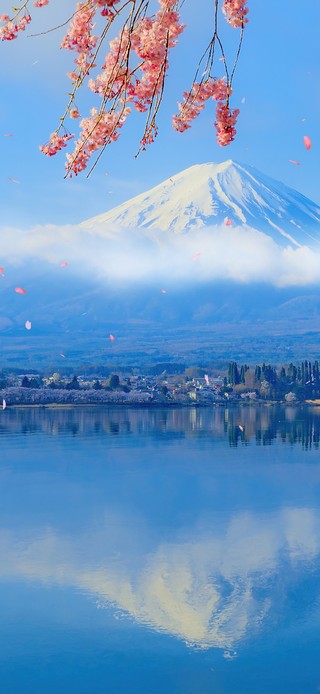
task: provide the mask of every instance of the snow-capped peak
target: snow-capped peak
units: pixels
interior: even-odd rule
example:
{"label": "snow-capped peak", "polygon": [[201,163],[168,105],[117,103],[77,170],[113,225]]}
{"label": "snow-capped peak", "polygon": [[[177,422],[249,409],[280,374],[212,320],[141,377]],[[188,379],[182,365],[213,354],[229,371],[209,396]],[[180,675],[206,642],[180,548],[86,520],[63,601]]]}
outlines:
{"label": "snow-capped peak", "polygon": [[296,191],[248,166],[244,166],[231,160],[219,164],[211,163],[195,165],[169,178],[162,183],[103,214],[84,222],[81,226],[89,231],[103,233],[103,229],[118,228],[134,229],[139,228],[159,230],[176,233],[184,233],[203,227],[222,225],[227,217],[234,226],[250,226],[270,236],[280,245],[291,245],[296,247],[302,245],[314,246],[320,244],[320,207]]}

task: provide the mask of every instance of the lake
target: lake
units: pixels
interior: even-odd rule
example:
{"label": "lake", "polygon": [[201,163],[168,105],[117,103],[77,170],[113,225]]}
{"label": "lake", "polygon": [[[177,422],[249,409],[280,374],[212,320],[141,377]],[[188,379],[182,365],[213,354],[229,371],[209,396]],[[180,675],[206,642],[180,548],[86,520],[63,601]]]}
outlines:
{"label": "lake", "polygon": [[319,641],[320,613],[320,408],[269,406],[257,406],[175,409],[6,409],[0,416],[0,522],[0,694],[125,694],[306,694],[320,692]]}

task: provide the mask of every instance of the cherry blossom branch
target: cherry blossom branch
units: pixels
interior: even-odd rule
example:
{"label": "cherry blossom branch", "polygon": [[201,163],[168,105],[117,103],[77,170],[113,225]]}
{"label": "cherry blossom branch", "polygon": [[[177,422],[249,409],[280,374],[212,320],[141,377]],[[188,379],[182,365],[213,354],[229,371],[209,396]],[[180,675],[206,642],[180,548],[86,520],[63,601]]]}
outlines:
{"label": "cherry blossom branch", "polygon": [[[97,156],[89,171],[89,176],[108,145],[118,139],[120,130],[133,108],[146,114],[144,129],[137,156],[157,135],[157,117],[163,99],[171,49],[175,47],[185,26],[180,22],[180,12],[186,0],[88,0],[77,3],[74,12],[68,20],[51,29],[39,33],[44,34],[69,25],[61,46],[75,53],[75,67],[69,75],[72,86],[66,106],[57,128],[51,135],[48,143],[40,148],[47,156],[52,156],[67,145],[75,136],[66,129],[66,120],[68,116],[73,120],[81,118],[76,103],[78,91],[95,68],[114,21],[130,6],[130,10],[124,19],[118,36],[109,42],[109,50],[103,62],[100,73],[88,80],[88,87],[101,98],[100,108],[91,109],[90,115],[80,120],[80,132],[72,154],[67,154],[66,175],[77,174],[86,168],[90,158]],[[213,35],[199,62],[189,91],[184,93],[178,114],[173,117],[173,127],[180,132],[190,128],[192,122],[201,112],[209,100],[216,100],[216,119],[217,141],[219,145],[226,146],[234,139],[238,109],[231,110],[229,105],[234,77],[243,43],[244,29],[248,21],[247,0],[213,0]],[[7,14],[0,15],[0,40],[13,40],[32,21],[30,5],[39,8],[49,4],[49,0],[21,0],[20,7],[14,8],[12,17]],[[219,9],[232,29],[241,29],[237,50],[231,73],[227,64],[227,58],[219,31]],[[214,76],[216,45],[219,49],[224,67],[225,77]],[[94,22],[99,12],[102,18],[97,26]],[[156,1],[158,5],[157,11],[149,14]],[[97,34],[93,33],[96,26],[101,27]]]}
{"label": "cherry blossom branch", "polygon": [[[215,0],[214,34],[210,46],[209,58],[201,82],[197,83],[195,78],[189,92],[184,92],[184,102],[179,103],[179,114],[173,117],[173,127],[180,132],[183,132],[191,127],[190,123],[202,112],[206,102],[210,97],[217,102],[215,127],[217,132],[217,143],[221,146],[227,146],[233,141],[236,134],[235,124],[240,109],[230,110],[229,102],[232,91],[232,83],[242,46],[244,26],[248,21],[247,17],[248,11],[245,0],[223,0],[222,11],[230,25],[235,28],[241,28],[241,33],[235,60],[230,78],[223,45],[218,33],[218,0]],[[215,40],[219,44],[225,68],[226,78],[226,84],[223,80],[211,77],[210,73],[214,58]]]}

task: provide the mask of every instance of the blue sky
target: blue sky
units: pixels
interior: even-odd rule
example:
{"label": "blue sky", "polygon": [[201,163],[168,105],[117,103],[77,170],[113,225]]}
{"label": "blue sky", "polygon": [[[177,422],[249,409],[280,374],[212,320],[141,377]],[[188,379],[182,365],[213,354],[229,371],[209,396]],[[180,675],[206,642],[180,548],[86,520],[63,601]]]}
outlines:
{"label": "blue sky", "polygon": [[[190,84],[199,56],[209,40],[210,30],[208,19],[212,14],[213,0],[185,0],[183,17],[187,27],[172,57],[165,98],[159,118],[160,132],[157,141],[136,159],[134,157],[143,128],[143,118],[137,114],[129,119],[118,143],[110,147],[89,180],[83,175],[71,180],[64,180],[64,155],[49,159],[42,155],[38,148],[55,128],[64,106],[69,85],[65,73],[72,67],[72,55],[58,49],[61,31],[30,39],[27,35],[51,27],[67,17],[74,6],[73,0],[64,0],[63,10],[58,0],[51,0],[51,6],[34,11],[35,21],[25,35],[15,41],[0,44],[1,65],[0,154],[1,225],[29,227],[39,224],[72,224],[100,213],[141,192],[183,169],[196,163],[233,159],[249,164],[297,189],[319,203],[319,111],[320,104],[318,48],[318,29],[320,21],[320,7],[316,0],[305,0],[304,4],[288,0],[250,3],[250,18],[235,83],[233,105],[241,108],[236,141],[227,149],[216,145],[213,125],[214,108],[208,108],[185,135],[177,133],[171,129],[171,117],[183,92]],[[225,26],[225,39],[230,52],[235,49],[235,30]],[[86,115],[91,105],[90,100],[84,95],[80,102],[82,115]],[[311,137],[313,145],[309,153],[304,149],[303,140],[305,133]],[[290,158],[302,162],[299,167],[289,163]],[[19,180],[19,185],[10,181],[9,177]],[[3,133],[13,133],[13,137],[4,137]]]}

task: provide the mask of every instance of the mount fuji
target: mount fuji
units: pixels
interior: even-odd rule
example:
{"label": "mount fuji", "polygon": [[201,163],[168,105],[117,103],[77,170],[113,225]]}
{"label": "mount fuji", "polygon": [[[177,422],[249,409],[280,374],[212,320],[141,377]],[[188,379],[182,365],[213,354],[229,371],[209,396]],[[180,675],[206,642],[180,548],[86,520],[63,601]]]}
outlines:
{"label": "mount fuji", "polygon": [[272,238],[277,245],[298,247],[305,246],[320,248],[320,207],[298,192],[250,167],[229,160],[219,164],[209,163],[192,166],[150,190],[131,199],[107,212],[82,223],[80,227],[88,231],[103,234],[105,230],[124,228],[129,229],[141,228],[149,235],[159,231],[183,234],[211,226],[223,225],[227,220],[234,225],[254,228]]}
{"label": "mount fuji", "polygon": [[[1,304],[0,317],[3,359],[11,362],[54,362],[61,352],[72,363],[117,359],[122,363],[136,363],[150,359],[186,354],[195,361],[210,353],[216,343],[216,357],[236,358],[235,343],[241,342],[240,356],[252,354],[254,340],[260,340],[260,352],[265,349],[266,337],[273,335],[277,346],[263,352],[262,359],[271,359],[273,354],[283,359],[280,336],[289,340],[292,358],[300,351],[305,358],[306,335],[314,335],[307,357],[317,356],[320,331],[320,207],[303,195],[251,168],[228,160],[220,164],[209,163],[193,166],[173,176],[154,188],[100,215],[75,226],[41,227],[29,231],[9,229],[1,231],[1,264],[6,268],[0,279]],[[304,335],[304,343],[295,341],[287,336]],[[110,352],[109,334],[116,335],[116,341]],[[26,297],[15,293],[15,287],[25,288]],[[32,322],[32,331],[26,332],[25,321]]]}

